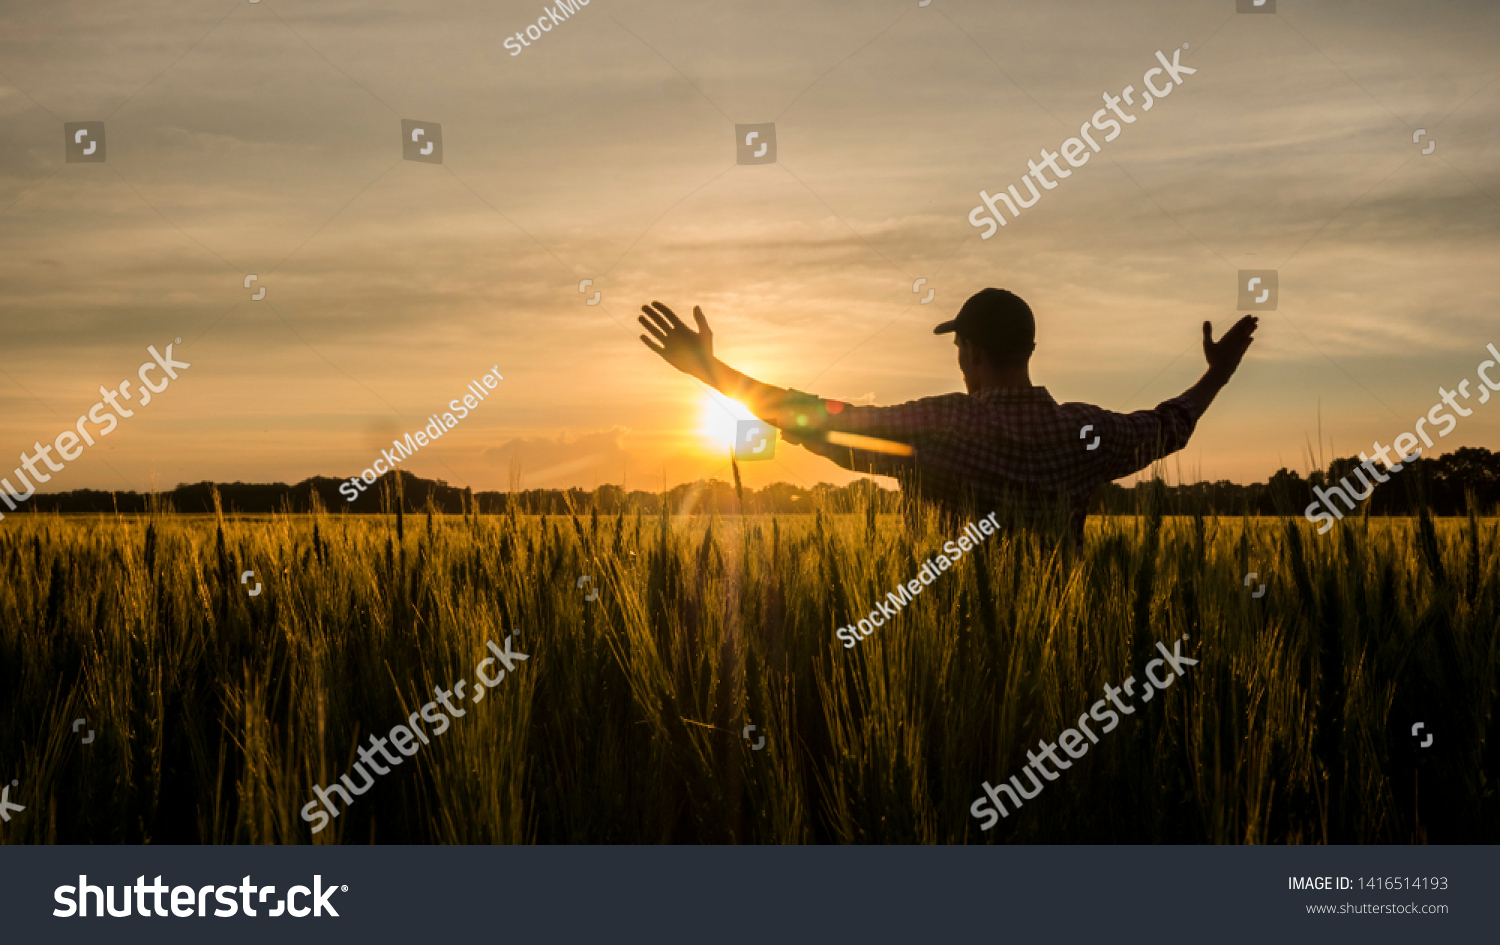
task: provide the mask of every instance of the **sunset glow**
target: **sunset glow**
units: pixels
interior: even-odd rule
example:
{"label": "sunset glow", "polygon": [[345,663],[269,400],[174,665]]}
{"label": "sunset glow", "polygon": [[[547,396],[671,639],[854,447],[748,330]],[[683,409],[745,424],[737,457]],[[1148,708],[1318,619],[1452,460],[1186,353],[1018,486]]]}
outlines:
{"label": "sunset glow", "polygon": [[740,403],[711,390],[705,390],[700,397],[699,444],[706,454],[721,458],[732,449],[738,421],[755,419],[754,415]]}

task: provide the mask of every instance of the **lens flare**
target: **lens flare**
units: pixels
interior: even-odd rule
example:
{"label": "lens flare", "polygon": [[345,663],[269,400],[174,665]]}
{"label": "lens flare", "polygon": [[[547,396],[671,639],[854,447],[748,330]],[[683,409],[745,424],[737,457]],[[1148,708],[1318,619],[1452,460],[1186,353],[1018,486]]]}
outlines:
{"label": "lens flare", "polygon": [[700,401],[700,421],[698,431],[705,451],[720,457],[733,448],[738,422],[742,420],[755,420],[755,416],[745,406],[712,390],[705,391]]}

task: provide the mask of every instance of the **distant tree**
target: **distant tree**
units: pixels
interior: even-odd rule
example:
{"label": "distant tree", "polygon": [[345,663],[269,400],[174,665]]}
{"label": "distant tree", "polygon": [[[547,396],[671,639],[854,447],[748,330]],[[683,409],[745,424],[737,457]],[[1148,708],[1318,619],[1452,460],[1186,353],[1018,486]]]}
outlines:
{"label": "distant tree", "polygon": [[1267,484],[1265,505],[1260,509],[1262,514],[1300,514],[1312,501],[1312,482],[1303,480],[1296,472],[1283,467],[1271,476]]}
{"label": "distant tree", "polygon": [[[318,503],[335,514],[385,512],[383,491],[400,496],[408,514],[425,508],[429,500],[443,513],[461,514],[468,495],[484,514],[503,514],[511,501],[519,514],[563,514],[570,506],[578,512],[659,514],[664,502],[673,513],[736,515],[741,509],[731,484],[716,478],[680,484],[663,495],[605,484],[590,492],[579,488],[476,493],[398,470],[386,474],[350,501],[339,490],[348,480],[315,477],[293,485],[270,483],[184,483],[161,496],[176,512],[212,513],[215,487],[227,513],[262,514],[290,509],[305,513]],[[1364,489],[1354,472],[1362,462],[1358,457],[1343,457],[1304,479],[1296,472],[1282,467],[1265,482],[1243,485],[1222,480],[1172,486],[1147,481],[1127,487],[1108,482],[1093,495],[1089,510],[1096,514],[1136,514],[1146,489],[1157,490],[1169,514],[1300,514],[1313,500],[1312,489],[1347,479],[1357,488]],[[1377,484],[1371,497],[1359,511],[1375,515],[1414,515],[1420,494],[1436,515],[1467,514],[1469,493],[1473,494],[1479,514],[1495,514],[1500,504],[1500,455],[1483,448],[1463,447],[1436,458],[1411,460],[1398,472],[1387,471],[1377,460],[1375,468],[1390,481]],[[840,513],[857,512],[873,500],[878,513],[897,512],[900,494],[866,477],[840,487],[824,482],[807,489],[783,481],[745,491],[744,511],[748,514],[790,514],[810,512],[818,506]],[[148,494],[80,490],[67,493],[36,495],[29,504],[39,511],[139,514],[148,509]]]}

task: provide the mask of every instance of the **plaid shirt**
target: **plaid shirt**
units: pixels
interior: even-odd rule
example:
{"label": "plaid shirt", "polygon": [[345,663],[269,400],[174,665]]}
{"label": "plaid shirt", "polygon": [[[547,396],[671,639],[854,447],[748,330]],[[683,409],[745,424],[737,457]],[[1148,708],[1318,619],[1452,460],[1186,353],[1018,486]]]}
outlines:
{"label": "plaid shirt", "polygon": [[[1058,404],[1043,386],[1027,388],[984,389],[974,394],[947,394],[887,407],[848,405],[793,391],[785,409],[771,421],[783,430],[783,437],[854,471],[893,476],[943,508],[957,513],[971,499],[980,514],[999,509],[1019,514],[1026,524],[1036,525],[1049,513],[1063,511],[1076,538],[1081,541],[1090,497],[1098,486],[1132,474],[1185,446],[1196,424],[1197,412],[1191,401],[1179,395],[1153,408],[1124,415],[1083,403]],[[902,456],[829,444],[821,434],[829,430],[909,444],[913,455]]]}

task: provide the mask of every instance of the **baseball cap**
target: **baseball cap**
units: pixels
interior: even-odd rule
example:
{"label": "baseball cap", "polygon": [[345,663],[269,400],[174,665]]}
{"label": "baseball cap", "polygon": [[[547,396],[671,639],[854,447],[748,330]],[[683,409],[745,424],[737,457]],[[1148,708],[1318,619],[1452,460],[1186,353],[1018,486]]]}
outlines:
{"label": "baseball cap", "polygon": [[961,308],[956,318],[940,324],[934,328],[934,334],[957,333],[994,358],[1004,361],[1026,360],[1035,348],[1035,323],[1033,313],[1025,301],[1007,289],[985,288],[971,296]]}

